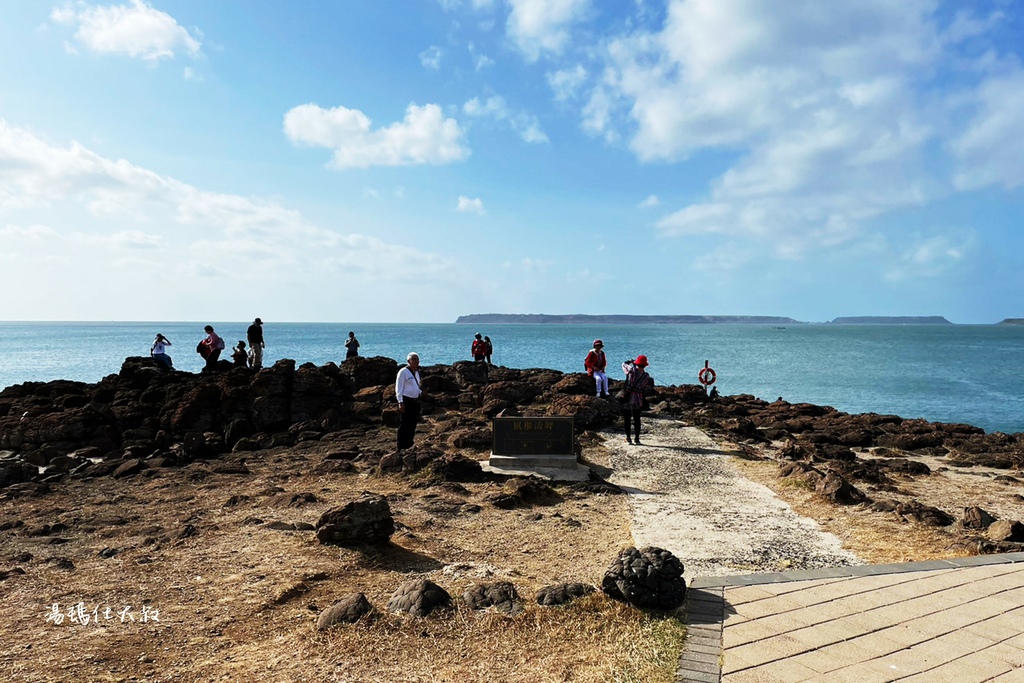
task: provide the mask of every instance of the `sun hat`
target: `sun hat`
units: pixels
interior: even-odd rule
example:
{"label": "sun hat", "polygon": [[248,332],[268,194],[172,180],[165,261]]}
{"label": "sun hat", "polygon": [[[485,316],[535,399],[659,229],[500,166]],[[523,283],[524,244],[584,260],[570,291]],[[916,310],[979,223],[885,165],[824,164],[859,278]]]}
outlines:
{"label": "sun hat", "polygon": [[634,365],[642,367],[646,367],[649,365],[647,357],[642,354],[637,356],[636,360],[634,361]]}
{"label": "sun hat", "polygon": [[601,339],[595,339],[593,343],[593,346],[597,347],[598,346],[603,346],[603,343]]}

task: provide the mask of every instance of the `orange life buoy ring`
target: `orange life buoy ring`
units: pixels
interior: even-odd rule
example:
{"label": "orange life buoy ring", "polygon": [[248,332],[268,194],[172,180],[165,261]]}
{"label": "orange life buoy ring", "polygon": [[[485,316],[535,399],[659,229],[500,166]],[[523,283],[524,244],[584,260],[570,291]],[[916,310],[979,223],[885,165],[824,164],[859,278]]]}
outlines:
{"label": "orange life buoy ring", "polygon": [[698,377],[701,384],[707,386],[715,383],[716,379],[716,373],[711,367],[705,367],[699,372]]}

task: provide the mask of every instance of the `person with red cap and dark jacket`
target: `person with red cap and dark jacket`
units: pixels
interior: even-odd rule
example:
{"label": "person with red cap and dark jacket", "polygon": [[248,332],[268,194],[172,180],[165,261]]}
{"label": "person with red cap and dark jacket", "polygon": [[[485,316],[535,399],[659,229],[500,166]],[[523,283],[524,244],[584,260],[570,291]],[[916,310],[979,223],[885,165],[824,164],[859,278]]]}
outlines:
{"label": "person with red cap and dark jacket", "polygon": [[[644,400],[644,392],[654,386],[653,378],[645,372],[648,365],[647,357],[641,353],[635,360],[628,360],[623,363],[622,368],[626,376],[624,392],[626,398],[622,405],[622,410],[627,443],[641,445],[640,435],[641,431],[641,412]],[[635,436],[635,440],[631,438],[631,423]]]}
{"label": "person with red cap and dark jacket", "polygon": [[471,346],[471,354],[475,362],[481,362],[485,361],[487,353],[486,352],[486,345],[480,333],[476,333]]}
{"label": "person with red cap and dark jacket", "polygon": [[608,379],[605,371],[607,363],[605,354],[603,350],[603,343],[601,339],[596,339],[593,343],[593,348],[589,352],[585,360],[585,368],[588,374],[595,379],[597,396],[602,397],[607,397],[608,393]]}

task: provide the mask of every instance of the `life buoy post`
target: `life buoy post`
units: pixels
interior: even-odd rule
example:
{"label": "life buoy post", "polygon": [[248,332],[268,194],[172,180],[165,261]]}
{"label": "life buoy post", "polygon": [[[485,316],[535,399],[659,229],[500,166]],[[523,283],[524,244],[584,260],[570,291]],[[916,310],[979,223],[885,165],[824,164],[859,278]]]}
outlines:
{"label": "life buoy post", "polygon": [[707,392],[709,386],[715,383],[716,379],[716,373],[709,365],[709,361],[706,359],[704,368],[699,371],[698,375],[698,379]]}

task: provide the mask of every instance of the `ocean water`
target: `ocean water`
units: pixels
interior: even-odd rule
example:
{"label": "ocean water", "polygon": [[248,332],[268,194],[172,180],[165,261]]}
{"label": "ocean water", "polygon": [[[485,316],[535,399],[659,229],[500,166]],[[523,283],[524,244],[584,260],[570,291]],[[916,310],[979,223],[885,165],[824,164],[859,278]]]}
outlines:
{"label": "ocean water", "polygon": [[[479,328],[458,324],[267,323],[264,327],[266,342],[265,365],[283,357],[319,365],[344,359],[343,341],[351,329],[361,342],[360,355],[380,355],[403,361],[409,351],[418,351],[424,366],[467,359],[474,332],[492,337],[495,364],[518,368],[546,367],[568,372],[582,372],[584,358],[595,337],[604,340],[611,378],[621,378],[620,362],[643,352],[650,359],[649,371],[659,384],[694,384],[706,360],[716,372],[721,394],[751,394],[770,401],[780,397],[788,401],[828,405],[850,413],[873,412],[937,421],[970,423],[989,431],[1024,432],[1024,326],[966,325],[657,325],[493,325]],[[195,349],[206,323],[170,322],[148,323],[33,323],[0,322],[0,388],[28,381],[63,379],[93,382],[118,371],[125,356],[146,355],[157,331],[172,340],[171,354],[176,369],[198,373],[203,364]],[[248,323],[213,323],[229,349],[244,336]]]}

